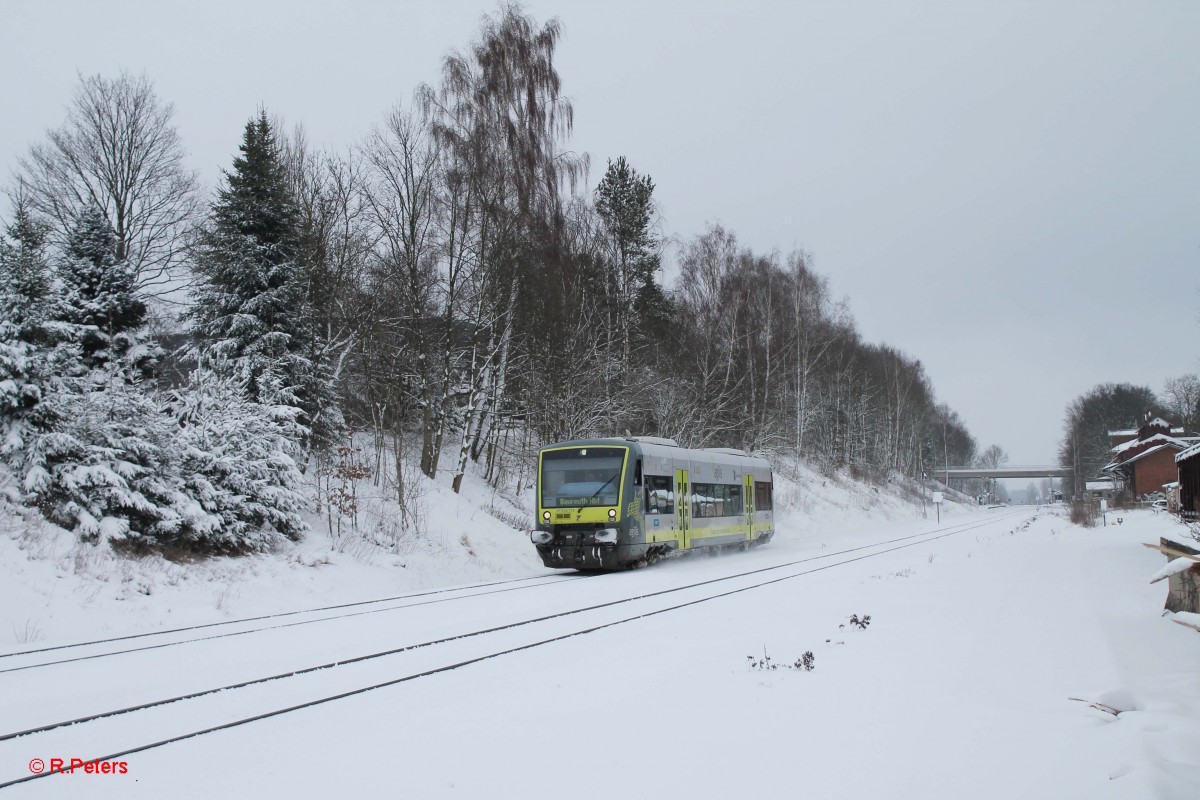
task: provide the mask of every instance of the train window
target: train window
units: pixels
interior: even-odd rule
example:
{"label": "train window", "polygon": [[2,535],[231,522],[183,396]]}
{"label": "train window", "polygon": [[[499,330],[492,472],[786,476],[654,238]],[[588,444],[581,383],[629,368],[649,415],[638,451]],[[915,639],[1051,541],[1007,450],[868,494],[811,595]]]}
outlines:
{"label": "train window", "polygon": [[645,507],[647,513],[656,514],[675,514],[674,499],[674,494],[672,478],[668,476],[649,476],[645,476]]}
{"label": "train window", "polygon": [[541,504],[543,508],[554,508],[617,505],[626,457],[629,451],[625,448],[613,447],[573,447],[543,451],[541,458],[541,473],[539,483],[542,495]]}
{"label": "train window", "polygon": [[744,509],[742,495],[742,486],[726,486],[728,497],[726,511],[726,515],[740,515],[744,513]]}
{"label": "train window", "polygon": [[719,487],[714,484],[694,483],[691,488],[692,514],[693,518],[715,517],[719,515],[718,509],[723,503],[722,498],[718,497]]}
{"label": "train window", "polygon": [[764,511],[772,509],[773,491],[773,487],[771,483],[767,482],[761,482],[755,481],[755,511]]}
{"label": "train window", "polygon": [[633,484],[636,486],[642,485],[642,458],[638,457],[636,461],[633,480]]}
{"label": "train window", "polygon": [[743,514],[742,490],[740,486],[721,484],[693,484],[692,489],[693,518],[732,516]]}

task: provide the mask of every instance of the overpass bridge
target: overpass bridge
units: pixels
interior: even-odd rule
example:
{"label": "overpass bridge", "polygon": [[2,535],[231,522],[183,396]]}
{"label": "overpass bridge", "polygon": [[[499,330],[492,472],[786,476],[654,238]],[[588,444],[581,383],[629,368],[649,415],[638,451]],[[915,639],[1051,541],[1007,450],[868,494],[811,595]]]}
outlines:
{"label": "overpass bridge", "polygon": [[996,468],[961,467],[937,468],[930,469],[928,473],[931,478],[940,479],[945,481],[957,479],[982,478],[1039,478],[1054,477],[1067,478],[1072,476],[1074,470],[1056,465],[1036,465],[1016,466],[1007,465]]}

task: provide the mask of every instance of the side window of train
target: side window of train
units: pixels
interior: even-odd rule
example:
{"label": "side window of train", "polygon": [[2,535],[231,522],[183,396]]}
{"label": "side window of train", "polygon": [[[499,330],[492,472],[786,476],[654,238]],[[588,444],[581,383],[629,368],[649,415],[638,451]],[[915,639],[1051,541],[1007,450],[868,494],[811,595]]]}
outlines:
{"label": "side window of train", "polygon": [[717,498],[715,496],[715,485],[703,483],[693,483],[691,487],[692,517],[698,519],[716,515]]}
{"label": "side window of train", "polygon": [[761,482],[755,481],[755,507],[756,511],[766,511],[772,509],[772,484],[767,482]]}
{"label": "side window of train", "polygon": [[692,485],[692,513],[694,518],[739,516],[744,513],[742,487],[737,485],[697,483]]}
{"label": "side window of train", "polygon": [[645,485],[646,512],[653,514],[675,514],[673,480],[668,476],[645,476]]}
{"label": "side window of train", "polygon": [[642,485],[642,458],[640,457],[636,459],[633,481],[634,485],[638,486]]}

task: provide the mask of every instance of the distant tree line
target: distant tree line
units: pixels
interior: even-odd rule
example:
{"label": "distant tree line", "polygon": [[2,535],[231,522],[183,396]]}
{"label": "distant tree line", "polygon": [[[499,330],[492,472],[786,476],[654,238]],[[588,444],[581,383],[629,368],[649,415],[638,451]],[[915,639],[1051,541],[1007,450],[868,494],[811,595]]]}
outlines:
{"label": "distant tree line", "polygon": [[[678,281],[664,285],[653,181],[622,157],[610,159],[594,192],[582,191],[589,161],[566,148],[574,117],[552,60],[562,31],[555,20],[540,26],[517,6],[504,6],[466,49],[446,56],[438,83],[419,86],[410,105],[397,107],[348,154],[321,153],[260,109],[244,127],[239,154],[208,201],[187,168],[172,112],[145,77],[83,78],[65,122],[18,164],[0,262],[0,456],[16,480],[4,490],[89,539],[234,551],[267,546],[272,535],[300,536],[301,470],[330,471],[336,448],[352,431],[368,431],[431,478],[445,475],[457,491],[471,464],[491,483],[527,486],[535,447],[562,438],[637,433],[674,437],[683,444],[802,455],[818,466],[870,476],[934,474],[936,466],[974,463],[977,445],[956,412],[938,401],[920,361],[893,348],[865,342],[806,252],[756,254],[717,224],[681,245]],[[402,503],[404,477],[398,468],[390,483]]]}

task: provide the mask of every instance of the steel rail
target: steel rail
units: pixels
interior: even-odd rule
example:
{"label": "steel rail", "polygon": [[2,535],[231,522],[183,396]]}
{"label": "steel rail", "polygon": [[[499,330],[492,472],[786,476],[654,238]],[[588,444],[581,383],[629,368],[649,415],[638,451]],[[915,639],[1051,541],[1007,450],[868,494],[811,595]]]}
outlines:
{"label": "steel rail", "polygon": [[[334,615],[320,618],[257,627],[244,630],[216,634],[103,652],[0,669],[0,674],[17,672],[126,654],[166,648],[192,643],[246,635],[266,631],[277,630],[374,614],[390,612],[465,599],[535,588],[575,580],[583,575],[566,575],[553,580],[548,580],[535,584],[495,589],[412,603]],[[288,612],[285,616],[300,612]],[[506,581],[497,583],[510,583]]]}
{"label": "steel rail", "polygon": [[[884,549],[718,593],[510,648],[378,683],[153,742],[88,761],[107,761],[185,740],[421,678],[449,671],[507,655],[737,594],[956,535],[1020,515],[1013,513],[970,524],[964,524],[951,531],[928,531],[711,579],[589,606],[389,650],[220,687],[2,735],[0,741],[43,733],[60,728],[171,704],[232,689],[236,689],[423,648],[484,635],[623,604],[645,600],[687,590],[880,547]],[[49,772],[0,783],[0,789],[43,777]]]}

